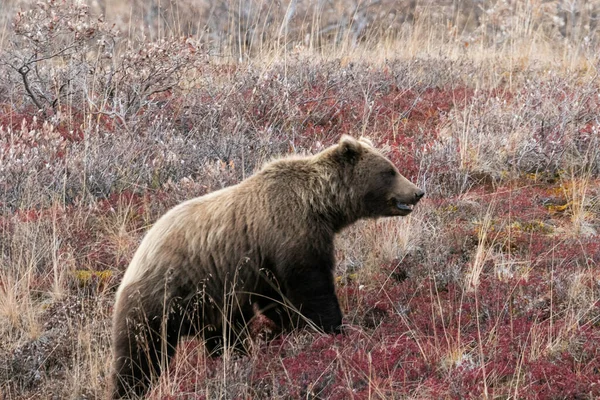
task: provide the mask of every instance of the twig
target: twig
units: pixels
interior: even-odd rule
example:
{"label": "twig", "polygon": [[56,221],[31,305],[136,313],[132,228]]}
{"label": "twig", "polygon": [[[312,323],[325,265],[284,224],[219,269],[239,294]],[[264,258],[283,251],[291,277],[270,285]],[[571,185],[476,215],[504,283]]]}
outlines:
{"label": "twig", "polygon": [[36,97],[33,93],[30,87],[27,77],[27,75],[31,70],[28,65],[25,65],[17,69],[18,72],[22,77],[25,89],[28,95],[32,100],[38,109],[43,111],[45,117],[47,115],[46,114],[42,106]]}

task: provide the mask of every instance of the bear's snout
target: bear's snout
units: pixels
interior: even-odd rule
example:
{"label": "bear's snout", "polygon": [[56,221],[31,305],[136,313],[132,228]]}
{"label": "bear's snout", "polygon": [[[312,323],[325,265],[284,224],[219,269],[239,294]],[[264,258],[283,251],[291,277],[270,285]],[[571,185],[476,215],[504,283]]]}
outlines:
{"label": "bear's snout", "polygon": [[396,201],[403,204],[410,205],[415,205],[424,197],[425,193],[422,189],[416,188],[415,189],[411,194],[411,192],[398,196],[397,200]]}
{"label": "bear's snout", "polygon": [[413,211],[413,208],[420,200],[425,194],[423,190],[415,187],[415,190],[405,194],[397,196],[391,197],[391,204],[393,208],[390,215],[396,215],[405,216],[409,214]]}

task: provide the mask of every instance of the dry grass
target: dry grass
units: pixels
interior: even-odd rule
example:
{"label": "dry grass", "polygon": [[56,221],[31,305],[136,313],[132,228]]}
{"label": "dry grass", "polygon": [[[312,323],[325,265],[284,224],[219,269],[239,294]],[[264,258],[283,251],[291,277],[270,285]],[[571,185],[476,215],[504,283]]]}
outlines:
{"label": "dry grass", "polygon": [[[349,331],[345,337],[327,337],[308,330],[269,340],[268,322],[257,320],[252,355],[207,358],[196,337],[187,340],[149,398],[595,398],[600,396],[599,228],[600,142],[597,15],[598,1],[419,2],[274,2],[94,1],[89,9],[57,1],[46,2],[10,23],[18,6],[30,10],[33,2],[13,0],[0,3],[0,313],[0,399],[102,398],[110,365],[110,318],[114,291],[143,233],[163,213],[177,202],[238,182],[273,156],[293,152],[317,152],[344,133],[369,136],[384,148],[403,173],[427,191],[428,197],[408,219],[361,222],[338,237],[338,293]],[[94,16],[99,9],[107,15],[102,21]]]}

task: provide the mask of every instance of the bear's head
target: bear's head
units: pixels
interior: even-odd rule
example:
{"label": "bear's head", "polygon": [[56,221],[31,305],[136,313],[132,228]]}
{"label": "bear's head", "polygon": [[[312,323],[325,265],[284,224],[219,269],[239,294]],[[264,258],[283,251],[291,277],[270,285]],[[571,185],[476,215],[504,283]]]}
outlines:
{"label": "bear's head", "polygon": [[424,191],[404,177],[392,163],[389,159],[379,152],[368,139],[362,138],[357,140],[344,134],[335,148],[339,162],[343,165],[344,175],[346,183],[352,190],[353,205],[358,208],[360,216],[364,218],[370,218],[394,216],[405,216],[412,212],[412,208],[424,195]]}

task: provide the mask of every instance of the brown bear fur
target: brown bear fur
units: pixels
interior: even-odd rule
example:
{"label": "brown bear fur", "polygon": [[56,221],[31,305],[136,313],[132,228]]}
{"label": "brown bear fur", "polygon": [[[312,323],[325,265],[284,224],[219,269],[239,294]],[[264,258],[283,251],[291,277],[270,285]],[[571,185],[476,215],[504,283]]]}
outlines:
{"label": "brown bear fur", "polygon": [[117,293],[114,311],[113,337],[114,361],[112,397],[118,398],[132,394],[142,395],[156,379],[172,357],[180,337],[201,334],[210,353],[214,353],[224,346],[240,347],[245,327],[254,314],[255,307],[283,329],[311,323],[326,332],[340,332],[342,315],[334,289],[334,234],[358,219],[407,215],[424,193],[402,176],[389,160],[376,150],[368,140],[344,136],[338,143],[313,156],[284,158],[270,163],[254,175],[238,184],[180,204],[161,217],[147,233],[126,272]]}

